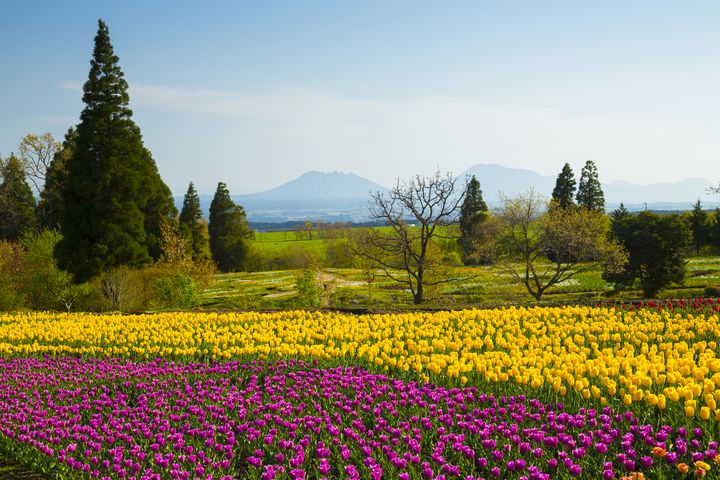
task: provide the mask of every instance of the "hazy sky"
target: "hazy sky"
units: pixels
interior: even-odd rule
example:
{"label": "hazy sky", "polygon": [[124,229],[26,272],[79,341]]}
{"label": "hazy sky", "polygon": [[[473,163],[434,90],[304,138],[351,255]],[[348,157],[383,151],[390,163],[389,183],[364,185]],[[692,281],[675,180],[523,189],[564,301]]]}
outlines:
{"label": "hazy sky", "polygon": [[566,161],[578,172],[586,159],[595,159],[603,182],[621,178],[641,184],[689,177],[720,179],[720,2],[534,2],[308,1],[144,2],[92,1],[5,1],[0,18],[0,155],[10,154],[25,133],[49,131],[59,137],[78,120],[82,107],[80,87],[87,77],[98,17],[105,19],[122,68],[130,84],[131,108],[167,184],[180,195],[192,179],[201,192],[213,192],[218,179],[226,182],[232,193],[256,192],[292,179],[309,170],[350,171],[387,185],[396,178],[440,169],[461,173],[474,163],[498,163],[555,175]]}

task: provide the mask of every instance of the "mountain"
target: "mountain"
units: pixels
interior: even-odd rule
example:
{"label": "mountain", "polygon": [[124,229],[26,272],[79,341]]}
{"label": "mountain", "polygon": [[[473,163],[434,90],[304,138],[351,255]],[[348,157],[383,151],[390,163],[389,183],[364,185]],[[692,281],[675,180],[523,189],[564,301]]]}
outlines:
{"label": "mountain", "polygon": [[542,175],[532,170],[512,168],[496,164],[477,164],[471,167],[458,177],[460,180],[474,176],[480,181],[484,199],[490,203],[497,203],[501,192],[506,195],[511,195],[526,192],[531,186],[543,196],[550,196],[555,184],[555,177]]}
{"label": "mountain", "polygon": [[246,201],[295,201],[360,200],[367,201],[371,192],[386,191],[386,188],[376,183],[352,173],[333,172],[329,173],[314,171],[310,171],[297,178],[272,189],[263,192],[238,196],[238,199]]}
{"label": "mountain", "polygon": [[[321,220],[329,222],[340,221],[366,221],[368,217],[368,203],[371,192],[386,192],[388,188],[352,173],[310,171],[293,180],[266,191],[251,194],[231,195],[232,200],[243,206],[251,222],[284,222],[302,220]],[[204,215],[207,217],[212,195],[199,195]],[[179,210],[182,205],[182,196],[175,199]]]}
{"label": "mountain", "polygon": [[[276,223],[301,220],[346,221],[362,222],[368,220],[368,205],[371,192],[387,192],[387,188],[367,179],[351,173],[310,171],[293,180],[266,191],[243,195],[233,195],[231,199],[244,207],[251,222]],[[607,209],[612,210],[622,201],[631,212],[647,208],[654,210],[687,210],[699,197],[706,209],[720,205],[718,195],[707,194],[708,181],[700,178],[688,178],[671,183],[658,183],[643,185],[622,181],[614,181],[603,185]],[[505,167],[497,164],[476,164],[458,177],[459,182],[474,174],[480,182],[484,198],[492,208],[498,204],[500,192],[510,195],[525,192],[531,187],[545,197],[550,197],[555,184],[556,176],[543,175],[531,170]],[[200,201],[206,217],[213,196],[200,194]],[[176,197],[176,204],[180,210],[182,204],[182,197]],[[579,181],[579,168],[575,178]]]}
{"label": "mountain", "polygon": [[609,202],[640,203],[653,203],[657,202],[670,203],[682,203],[689,204],[693,203],[699,198],[704,202],[718,201],[718,196],[708,194],[707,188],[713,185],[703,178],[687,178],[673,183],[657,183],[646,185],[639,185],[620,180],[603,185],[605,195]]}
{"label": "mountain", "polygon": [[[667,210],[687,210],[699,198],[707,208],[718,204],[718,195],[711,195],[706,190],[712,184],[703,178],[686,178],[673,183],[667,182],[642,185],[620,180],[602,184],[607,206],[613,208],[622,202],[628,207],[637,210],[644,208],[647,201],[648,208]],[[480,181],[484,198],[491,204],[497,204],[500,192],[510,195],[524,192],[532,187],[543,196],[550,197],[555,184],[556,176],[545,176],[531,170],[511,168],[495,164],[476,164],[459,176],[460,179],[473,175]],[[576,181],[579,181],[580,167],[575,170]]]}

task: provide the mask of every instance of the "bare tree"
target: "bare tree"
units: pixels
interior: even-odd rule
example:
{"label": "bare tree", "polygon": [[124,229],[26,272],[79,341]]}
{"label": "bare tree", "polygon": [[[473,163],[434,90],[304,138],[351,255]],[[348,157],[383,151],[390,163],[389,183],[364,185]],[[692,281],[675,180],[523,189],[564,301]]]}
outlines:
{"label": "bare tree", "polygon": [[45,183],[45,179],[46,173],[57,152],[61,149],[61,143],[56,140],[51,133],[46,133],[39,135],[33,134],[29,134],[24,137],[19,145],[20,159],[27,177],[32,184],[36,192],[41,192]]}
{"label": "bare tree", "polygon": [[109,271],[103,272],[100,277],[100,290],[109,302],[113,310],[123,312],[139,308],[144,302],[144,286],[139,272],[123,265]]}
{"label": "bare tree", "polygon": [[400,181],[386,194],[379,192],[372,194],[370,205],[370,216],[387,224],[390,228],[376,228],[368,230],[354,241],[356,255],[361,255],[373,261],[389,278],[406,285],[412,294],[414,304],[423,303],[426,287],[449,281],[443,268],[435,239],[457,237],[448,235],[445,227],[456,221],[457,213],[465,193],[464,188],[458,189],[455,178],[449,173],[443,174],[438,171],[430,176],[416,175],[404,183]]}
{"label": "bare tree", "polygon": [[476,250],[482,255],[491,258],[495,266],[524,285],[529,293],[539,301],[547,290],[561,282],[600,265],[607,271],[620,271],[627,262],[627,254],[617,242],[608,238],[609,224],[606,214],[585,209],[567,208],[547,209],[547,201],[533,190],[510,198],[504,196],[498,215],[493,217],[486,227],[492,234],[481,236],[482,240]]}

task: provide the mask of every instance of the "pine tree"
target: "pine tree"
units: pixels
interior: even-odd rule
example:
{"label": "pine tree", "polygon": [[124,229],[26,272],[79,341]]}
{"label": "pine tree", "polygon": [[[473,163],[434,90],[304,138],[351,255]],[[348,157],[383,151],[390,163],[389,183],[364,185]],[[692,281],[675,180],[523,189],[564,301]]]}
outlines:
{"label": "pine tree", "polygon": [[573,198],[575,194],[576,182],[573,171],[568,163],[565,163],[561,171],[558,175],[554,189],[552,193],[552,202],[560,208],[567,208],[575,205]]}
{"label": "pine tree", "polygon": [[218,186],[210,207],[209,218],[209,241],[212,258],[217,264],[219,269],[224,272],[240,271],[245,265],[249,249],[249,240],[254,236],[248,225],[244,209],[231,200],[228,189],[223,182],[219,182]]}
{"label": "pine tree", "polygon": [[459,242],[464,254],[464,262],[467,264],[474,263],[474,251],[472,245],[472,241],[477,229],[478,225],[485,221],[487,217],[488,208],[482,196],[482,191],[480,188],[480,183],[473,174],[467,185],[464,199],[460,209],[459,226],[460,224],[460,237]]}
{"label": "pine tree", "polygon": [[199,197],[192,182],[190,182],[188,189],[185,195],[181,212],[179,218],[181,235],[187,239],[192,256],[196,260],[208,257],[208,238],[205,225],[203,224],[201,207]]}
{"label": "pine tree", "polygon": [[163,218],[173,219],[176,213],[171,193],[160,177],[150,152],[144,147],[140,130],[132,119],[132,112],[129,107],[128,85],[112,47],[107,26],[100,19],[89,76],[84,86],[83,109],[72,155],[68,158],[61,190],[59,222],[63,237],[57,246],[56,253],[60,266],[74,274],[77,281],[84,281],[107,269],[122,265],[139,268],[160,256],[160,225]]}
{"label": "pine tree", "polygon": [[700,199],[698,199],[689,215],[689,220],[693,238],[693,246],[696,252],[699,257],[701,248],[709,243],[709,230],[708,215],[703,209]]}
{"label": "pine tree", "polygon": [[604,196],[599,179],[597,169],[593,161],[587,161],[582,170],[576,198],[578,206],[594,211],[603,212],[605,207],[605,203]]}
{"label": "pine tree", "polygon": [[629,217],[629,212],[625,206],[623,202],[621,202],[618,208],[613,211],[611,215],[612,220],[616,222],[620,222],[624,220]]}
{"label": "pine tree", "polygon": [[36,202],[26,176],[21,162],[15,155],[11,155],[5,162],[0,159],[0,239],[16,241],[25,231],[30,231],[36,227],[36,219],[35,214]]}

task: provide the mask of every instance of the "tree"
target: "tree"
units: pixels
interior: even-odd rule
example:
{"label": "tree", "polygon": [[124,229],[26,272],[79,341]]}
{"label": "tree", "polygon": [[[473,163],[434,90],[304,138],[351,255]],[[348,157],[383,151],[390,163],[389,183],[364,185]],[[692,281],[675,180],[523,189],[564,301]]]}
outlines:
{"label": "tree", "polygon": [[75,284],[70,274],[58,268],[57,263],[53,255],[55,247],[61,236],[56,230],[44,230],[23,235],[22,244],[25,250],[23,269],[20,276],[22,285],[21,290],[24,294],[30,307],[37,310],[57,309],[60,305],[69,312],[77,300],[90,293],[91,287],[88,283]]}
{"label": "tree", "polygon": [[43,189],[40,193],[40,199],[38,203],[37,210],[38,223],[42,226],[50,230],[59,229],[59,212],[62,196],[62,188],[64,181],[68,159],[72,156],[77,138],[77,130],[72,126],[66,134],[63,142],[60,148],[56,151],[45,172]]}
{"label": "tree", "polygon": [[83,100],[85,104],[72,154],[68,159],[61,191],[59,222],[63,237],[57,247],[56,253],[60,266],[73,274],[78,281],[84,281],[107,269],[123,265],[139,268],[160,257],[160,224],[162,218],[174,218],[177,212],[174,206],[171,193],[160,177],[150,152],[144,147],[140,130],[132,119],[132,112],[129,107],[128,85],[121,70],[111,44],[108,29],[103,21],[99,20],[90,72],[84,87]]}
{"label": "tree", "polygon": [[604,212],[605,204],[604,196],[599,179],[597,169],[593,161],[588,160],[582,170],[576,198],[578,206],[594,211]]}
{"label": "tree", "polygon": [[51,133],[46,133],[39,135],[33,134],[29,134],[24,137],[19,145],[20,159],[24,169],[26,176],[33,186],[35,191],[39,193],[44,185],[46,177],[46,173],[61,146]]}
{"label": "tree", "polygon": [[621,221],[625,219],[630,215],[629,212],[626,207],[625,207],[623,202],[621,202],[618,208],[613,211],[610,216],[613,221]]}
{"label": "tree", "polygon": [[693,238],[693,246],[698,257],[702,247],[710,243],[710,226],[707,213],[703,209],[700,199],[698,199],[690,213],[688,218]]}
{"label": "tree", "polygon": [[480,224],[485,221],[488,215],[488,208],[482,196],[482,192],[480,188],[480,183],[473,174],[466,186],[466,193],[462,204],[460,207],[460,215],[459,219],[460,235],[459,242],[464,254],[463,261],[466,265],[471,264],[476,257],[472,251],[473,237]]}
{"label": "tree", "polygon": [[651,212],[641,212],[612,222],[613,237],[620,241],[629,254],[629,261],[625,268],[618,272],[610,272],[603,275],[606,280],[615,284],[617,289],[625,289],[639,282],[644,298],[651,298],[673,283],[681,283],[684,278],[686,267],[685,250],[690,246],[692,238],[688,224],[679,215],[658,215]]}
{"label": "tree", "polygon": [[219,182],[218,186],[210,207],[209,218],[209,241],[212,258],[217,264],[219,269],[224,272],[241,271],[245,266],[250,248],[249,241],[254,235],[248,224],[244,209],[231,200],[228,189],[223,182]]}
{"label": "tree", "polygon": [[441,255],[436,240],[442,238],[457,239],[457,235],[453,235],[444,228],[456,221],[456,216],[465,196],[465,189],[457,190],[455,179],[449,173],[444,175],[439,172],[427,177],[418,175],[403,183],[399,182],[386,194],[379,192],[373,193],[370,208],[370,218],[386,223],[391,229],[371,229],[354,243],[356,247],[355,253],[370,259],[390,278],[406,285],[412,294],[414,304],[421,304],[425,299],[426,287],[449,281],[440,261]]}
{"label": "tree", "polygon": [[552,193],[552,200],[558,207],[563,209],[571,207],[575,205],[573,198],[575,194],[576,182],[573,171],[568,163],[565,163],[561,171],[558,175],[555,186]]}
{"label": "tree", "polygon": [[478,245],[478,250],[493,258],[495,267],[524,285],[528,292],[539,301],[550,288],[561,282],[600,265],[607,271],[619,271],[627,260],[624,251],[617,242],[608,238],[608,222],[604,214],[588,209],[548,209],[545,200],[533,190],[523,194],[503,198],[499,214],[492,221],[496,233],[485,237],[485,245]]}
{"label": "tree", "polygon": [[188,246],[192,254],[193,259],[209,258],[209,248],[207,230],[207,226],[203,223],[202,214],[199,197],[192,182],[190,182],[189,186],[184,198],[181,212],[179,218],[181,234],[188,240]]}
{"label": "tree", "polygon": [[0,239],[13,240],[18,240],[24,232],[33,230],[37,224],[35,214],[36,202],[26,178],[21,161],[16,156],[12,155],[5,161],[0,160]]}

